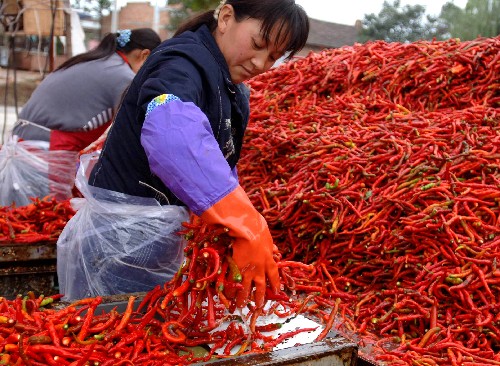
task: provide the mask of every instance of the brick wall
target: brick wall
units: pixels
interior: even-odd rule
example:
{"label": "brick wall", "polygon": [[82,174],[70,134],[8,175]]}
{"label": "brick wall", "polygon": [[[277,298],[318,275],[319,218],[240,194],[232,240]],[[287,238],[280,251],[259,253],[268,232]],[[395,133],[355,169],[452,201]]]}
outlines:
{"label": "brick wall", "polygon": [[[153,28],[154,8],[149,2],[131,2],[119,10],[118,15],[118,29]],[[168,10],[164,8],[160,8],[159,15],[159,34],[161,39],[164,40],[171,37],[169,33],[165,28],[170,23],[170,14]],[[111,14],[103,18],[102,29],[102,34],[110,33],[111,25]]]}

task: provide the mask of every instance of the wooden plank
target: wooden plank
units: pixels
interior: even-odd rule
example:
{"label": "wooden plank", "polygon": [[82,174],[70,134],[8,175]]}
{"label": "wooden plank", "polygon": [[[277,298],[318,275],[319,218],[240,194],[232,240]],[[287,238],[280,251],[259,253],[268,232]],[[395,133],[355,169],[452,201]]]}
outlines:
{"label": "wooden plank", "polygon": [[57,246],[55,241],[49,242],[40,242],[27,244],[23,243],[0,243],[0,263],[5,262],[10,262],[55,259],[56,259],[56,248]]}

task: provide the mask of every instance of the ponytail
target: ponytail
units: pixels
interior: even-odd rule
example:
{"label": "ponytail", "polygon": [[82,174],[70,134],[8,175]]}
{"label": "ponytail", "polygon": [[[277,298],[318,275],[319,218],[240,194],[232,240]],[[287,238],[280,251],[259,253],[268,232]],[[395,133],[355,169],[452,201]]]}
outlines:
{"label": "ponytail", "polygon": [[127,30],[121,30],[116,33],[108,33],[105,36],[96,48],[84,53],[72,57],[59,66],[55,71],[66,69],[77,64],[95,60],[108,58],[118,50],[122,51],[126,54],[136,49],[147,49],[152,50],[158,46],[161,42],[161,40],[156,32],[149,28],[139,28],[141,29]]}

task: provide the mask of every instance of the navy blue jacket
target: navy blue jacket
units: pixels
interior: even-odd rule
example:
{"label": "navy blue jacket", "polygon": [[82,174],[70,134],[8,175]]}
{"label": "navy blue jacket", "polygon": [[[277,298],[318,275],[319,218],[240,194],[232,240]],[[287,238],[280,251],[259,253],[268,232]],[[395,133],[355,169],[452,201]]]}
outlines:
{"label": "navy blue jacket", "polygon": [[[150,169],[145,151],[140,140],[148,104],[156,97],[163,94],[173,94],[184,102],[192,102],[207,116],[214,136],[230,168],[235,167],[240,155],[243,137],[248,121],[249,114],[248,89],[242,84],[232,84],[227,64],[212,35],[206,26],[201,26],[197,31],[184,33],[163,43],[153,51],[134,79],[125,95],[107,138],[98,162],[92,171],[89,183],[95,186],[136,196],[157,198],[162,204],[168,203],[160,198],[159,191],[167,197],[170,204],[183,204]],[[223,128],[229,121],[231,129]]]}

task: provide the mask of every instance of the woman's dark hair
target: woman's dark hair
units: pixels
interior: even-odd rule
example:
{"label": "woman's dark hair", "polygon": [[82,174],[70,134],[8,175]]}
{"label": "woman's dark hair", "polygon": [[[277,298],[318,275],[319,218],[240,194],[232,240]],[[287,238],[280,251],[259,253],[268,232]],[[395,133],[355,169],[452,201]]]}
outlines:
{"label": "woman's dark hair", "polygon": [[56,69],[55,71],[68,68],[77,64],[103,58],[108,58],[118,50],[126,54],[133,50],[138,49],[142,50],[147,49],[152,50],[158,46],[162,41],[156,32],[150,28],[131,29],[130,39],[124,47],[120,47],[117,42],[118,33],[107,33],[97,47],[89,51],[72,57],[67,60]]}
{"label": "woman's dark hair", "polygon": [[[262,31],[263,37],[268,43],[270,40],[270,35],[276,26],[277,36],[275,42],[277,46],[285,45],[284,49],[288,52],[287,58],[291,58],[296,53],[302,49],[306,43],[309,32],[309,19],[304,9],[293,0],[227,0],[226,4],[231,5],[234,9],[236,21],[241,21],[248,18],[254,18],[262,21]],[[217,27],[217,22],[214,16],[214,10],[210,10],[196,16],[180,25],[175,34],[174,37],[186,31],[194,31],[202,25],[207,25],[212,33]]]}

